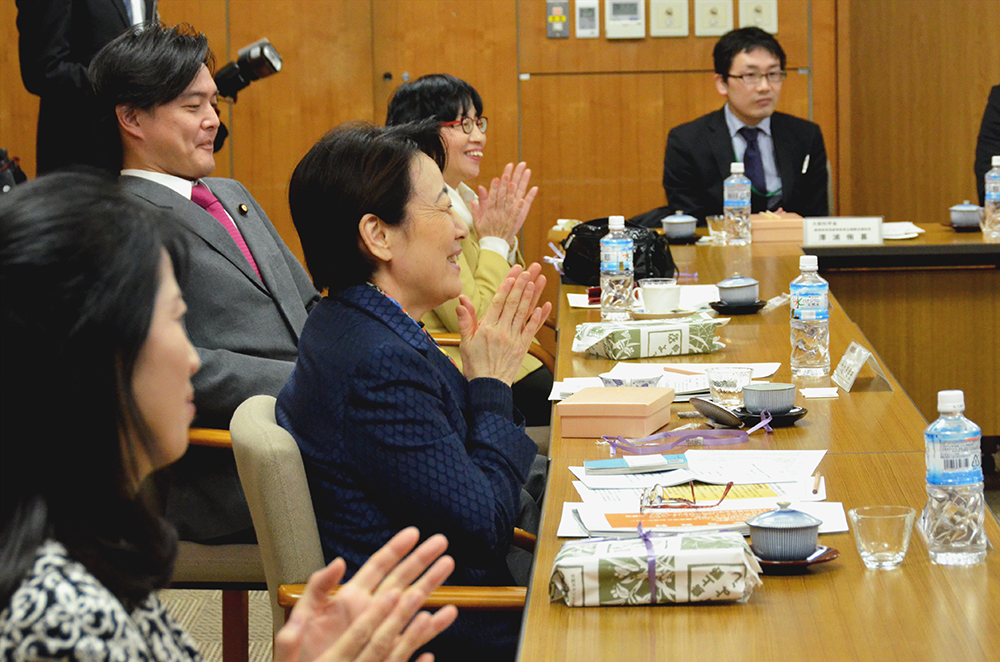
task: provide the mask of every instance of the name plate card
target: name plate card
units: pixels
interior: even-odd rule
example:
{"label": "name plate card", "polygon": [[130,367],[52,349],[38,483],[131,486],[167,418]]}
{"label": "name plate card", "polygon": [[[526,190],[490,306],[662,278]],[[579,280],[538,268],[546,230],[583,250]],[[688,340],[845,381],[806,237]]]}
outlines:
{"label": "name plate card", "polygon": [[803,246],[856,246],[879,245],[883,243],[882,232],[882,223],[883,217],[815,217],[803,219]]}
{"label": "name plate card", "polygon": [[852,341],[842,358],[832,376],[832,380],[846,392],[850,391],[862,367],[867,363],[875,373],[877,378],[875,383],[883,382],[892,389],[888,380],[880,366],[870,351],[860,345],[856,341]]}

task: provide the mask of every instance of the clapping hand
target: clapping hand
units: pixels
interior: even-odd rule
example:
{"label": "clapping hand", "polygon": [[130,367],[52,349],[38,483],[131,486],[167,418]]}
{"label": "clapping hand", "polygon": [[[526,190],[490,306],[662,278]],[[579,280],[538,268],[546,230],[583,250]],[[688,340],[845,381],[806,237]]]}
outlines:
{"label": "clapping hand", "polygon": [[539,264],[534,263],[525,269],[515,264],[501,285],[482,320],[477,321],[472,303],[465,295],[460,296],[457,312],[461,341],[461,354],[464,373],[469,380],[481,377],[497,378],[510,386],[535,335],[551,311],[551,303],[547,302],[542,307],[535,307],[546,283]]}
{"label": "clapping hand", "polygon": [[[429,594],[449,576],[454,568],[453,558],[442,555],[448,544],[444,535],[434,535],[410,553],[420,538],[417,528],[409,527],[396,535],[364,564],[353,578],[331,596],[330,591],[343,577],[347,564],[339,558],[311,576],[303,596],[294,608],[288,621],[275,638],[274,657],[275,662],[345,662],[349,660],[371,662],[406,662],[417,650],[450,625],[457,615],[456,607],[449,605],[432,614],[417,612]],[[434,656],[428,653],[420,657],[418,662],[430,662]]]}
{"label": "clapping hand", "polygon": [[489,191],[482,186],[478,187],[478,199],[472,200],[472,211],[474,226],[479,237],[492,236],[503,238],[510,246],[514,245],[515,237],[523,225],[538,190],[537,186],[528,189],[531,173],[524,161],[515,166],[511,162],[506,165],[501,177],[492,179]]}

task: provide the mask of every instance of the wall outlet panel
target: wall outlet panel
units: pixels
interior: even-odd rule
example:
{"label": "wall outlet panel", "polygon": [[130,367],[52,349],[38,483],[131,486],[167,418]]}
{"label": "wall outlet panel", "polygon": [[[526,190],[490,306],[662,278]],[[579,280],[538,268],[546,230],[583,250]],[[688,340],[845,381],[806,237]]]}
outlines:
{"label": "wall outlet panel", "polygon": [[733,5],[731,0],[694,0],[695,22],[695,36],[720,36],[732,30],[734,26]]}
{"label": "wall outlet panel", "polygon": [[687,0],[649,0],[649,34],[653,37],[685,37],[689,35],[689,16]]}
{"label": "wall outlet panel", "polygon": [[758,27],[772,34],[776,34],[778,30],[777,0],[742,0],[739,4],[739,21],[740,27]]}

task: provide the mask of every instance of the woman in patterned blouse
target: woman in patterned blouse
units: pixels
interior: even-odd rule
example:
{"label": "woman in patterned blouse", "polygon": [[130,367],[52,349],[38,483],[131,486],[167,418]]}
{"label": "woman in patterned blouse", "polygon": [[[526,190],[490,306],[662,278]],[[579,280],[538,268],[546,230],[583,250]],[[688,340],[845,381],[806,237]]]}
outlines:
{"label": "woman in patterned blouse", "polygon": [[[194,410],[191,380],[200,363],[182,325],[185,306],[173,270],[184,265],[182,247],[171,236],[171,222],[154,209],[140,207],[111,183],[92,175],[65,173],[46,176],[0,196],[0,266],[2,350],[0,505],[0,659],[175,660],[201,659],[192,642],[163,609],[154,591],[168,583],[176,551],[176,534],[143,498],[143,483],[150,473],[183,456]],[[454,565],[442,536],[431,537],[413,552],[420,534],[412,528],[403,531],[371,557],[364,570],[332,598],[328,591],[343,577],[345,564],[338,559],[312,577],[306,594],[275,641],[275,660],[405,660],[455,619],[455,608],[416,614],[426,595],[447,578]]]}

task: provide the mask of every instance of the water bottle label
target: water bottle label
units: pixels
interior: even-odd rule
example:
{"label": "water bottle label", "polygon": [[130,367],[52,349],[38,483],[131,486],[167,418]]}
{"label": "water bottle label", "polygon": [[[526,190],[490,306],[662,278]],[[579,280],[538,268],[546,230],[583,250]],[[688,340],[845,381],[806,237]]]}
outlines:
{"label": "water bottle label", "polygon": [[626,242],[606,242],[601,244],[601,271],[606,272],[633,271],[633,250],[631,241]]}
{"label": "water bottle label", "polygon": [[827,292],[792,292],[790,300],[791,314],[792,319],[808,321],[815,320],[825,320],[829,319],[828,301]]}
{"label": "water bottle label", "polygon": [[985,200],[990,201],[1000,200],[1000,191],[993,192],[987,191],[985,194]]}
{"label": "water bottle label", "polygon": [[925,457],[927,469],[927,478],[929,482],[943,484],[957,484],[954,479],[960,474],[970,473],[969,483],[981,481],[981,452],[979,435],[971,435],[959,440],[950,439],[946,442],[942,443],[930,437],[927,438]]}

